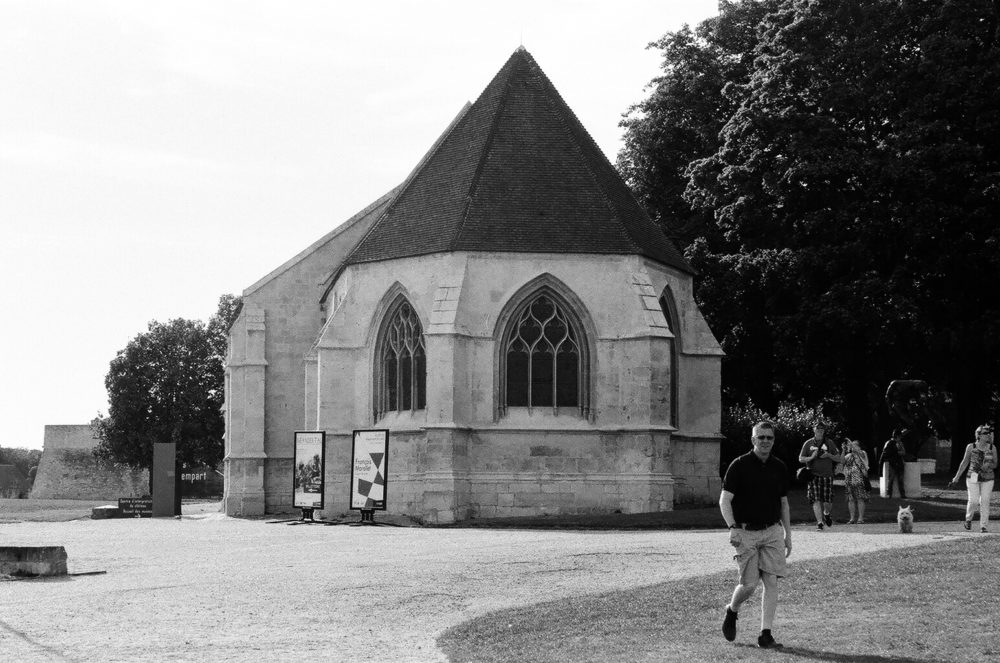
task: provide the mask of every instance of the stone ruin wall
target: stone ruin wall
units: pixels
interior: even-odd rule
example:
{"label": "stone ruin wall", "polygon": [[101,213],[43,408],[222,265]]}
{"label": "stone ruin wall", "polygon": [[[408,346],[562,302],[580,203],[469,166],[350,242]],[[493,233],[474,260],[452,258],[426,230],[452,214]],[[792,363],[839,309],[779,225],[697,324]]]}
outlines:
{"label": "stone ruin wall", "polygon": [[144,470],[133,470],[126,466],[95,458],[92,452],[98,441],[94,438],[89,424],[79,425],[46,425],[44,432],[44,446],[30,498],[38,499],[116,500],[120,497],[137,497],[149,494],[148,472]]}

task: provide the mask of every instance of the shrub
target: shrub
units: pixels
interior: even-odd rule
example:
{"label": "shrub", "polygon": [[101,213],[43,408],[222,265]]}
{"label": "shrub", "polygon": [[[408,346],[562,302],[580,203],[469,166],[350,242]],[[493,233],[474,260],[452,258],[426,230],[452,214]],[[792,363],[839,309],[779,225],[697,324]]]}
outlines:
{"label": "shrub", "polygon": [[[803,443],[812,436],[812,427],[815,420],[823,417],[823,405],[809,406],[801,402],[781,402],[775,415],[770,415],[751,402],[747,402],[724,408],[722,422],[723,441],[720,451],[720,476],[724,474],[726,469],[733,459],[751,449],[751,429],[754,424],[763,420],[770,420],[775,426],[775,444],[772,453],[786,464],[791,475],[799,468],[798,455]],[[828,433],[834,433],[835,421],[828,424]]]}

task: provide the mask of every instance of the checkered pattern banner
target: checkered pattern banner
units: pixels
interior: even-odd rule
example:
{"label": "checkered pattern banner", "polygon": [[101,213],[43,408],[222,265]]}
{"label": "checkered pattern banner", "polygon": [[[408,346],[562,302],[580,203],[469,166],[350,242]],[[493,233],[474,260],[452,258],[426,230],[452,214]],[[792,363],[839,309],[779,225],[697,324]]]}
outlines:
{"label": "checkered pattern banner", "polygon": [[351,491],[351,508],[366,510],[386,510],[386,488],[388,445],[388,430],[355,430],[353,441]]}

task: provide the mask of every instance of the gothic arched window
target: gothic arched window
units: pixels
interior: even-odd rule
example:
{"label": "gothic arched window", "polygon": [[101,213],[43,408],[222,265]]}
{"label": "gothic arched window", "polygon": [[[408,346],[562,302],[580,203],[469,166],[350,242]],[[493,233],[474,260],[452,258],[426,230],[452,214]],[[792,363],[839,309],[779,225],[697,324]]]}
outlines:
{"label": "gothic arched window", "polygon": [[379,340],[376,349],[375,420],[392,411],[407,411],[424,409],[426,404],[426,354],[421,324],[414,310],[405,299],[401,299],[388,313],[379,336]]}
{"label": "gothic arched window", "polygon": [[580,323],[566,305],[561,302],[551,293],[544,290],[528,298],[511,317],[501,343],[501,368],[500,411],[505,412],[509,407],[552,408],[557,414],[560,408],[574,408],[586,416],[589,409],[587,382],[588,376],[587,348]]}

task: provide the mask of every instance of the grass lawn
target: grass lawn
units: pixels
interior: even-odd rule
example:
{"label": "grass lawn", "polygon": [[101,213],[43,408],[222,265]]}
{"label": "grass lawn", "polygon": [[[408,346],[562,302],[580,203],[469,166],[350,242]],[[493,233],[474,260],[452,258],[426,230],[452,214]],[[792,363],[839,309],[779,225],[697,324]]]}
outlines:
{"label": "grass lawn", "polygon": [[629,591],[557,601],[492,613],[445,631],[437,642],[452,662],[532,661],[537,662],[673,661],[722,663],[730,661],[840,661],[856,663],[981,663],[1000,660],[1000,603],[997,586],[1000,575],[1000,537],[975,534],[917,548],[794,563],[793,553],[788,577],[781,581],[781,596],[773,635],[786,646],[779,650],[756,649],[760,615],[758,592],[742,607],[736,642],[726,642],[721,633],[722,616],[736,580],[736,571]]}

